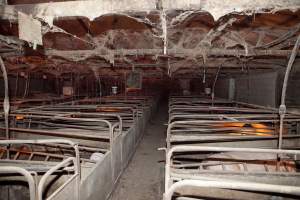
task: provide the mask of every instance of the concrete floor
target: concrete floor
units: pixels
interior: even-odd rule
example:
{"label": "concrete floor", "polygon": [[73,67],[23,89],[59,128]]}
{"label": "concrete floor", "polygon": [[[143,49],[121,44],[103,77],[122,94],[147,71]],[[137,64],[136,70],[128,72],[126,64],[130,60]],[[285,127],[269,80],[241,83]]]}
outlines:
{"label": "concrete floor", "polygon": [[124,172],[112,196],[111,200],[158,200],[162,199],[163,189],[164,166],[164,162],[165,156],[164,151],[158,151],[157,149],[165,146],[166,130],[167,126],[166,125],[168,116],[167,115],[167,105],[164,104],[160,106],[158,111],[146,128],[146,132],[133,157],[130,163],[127,168]]}

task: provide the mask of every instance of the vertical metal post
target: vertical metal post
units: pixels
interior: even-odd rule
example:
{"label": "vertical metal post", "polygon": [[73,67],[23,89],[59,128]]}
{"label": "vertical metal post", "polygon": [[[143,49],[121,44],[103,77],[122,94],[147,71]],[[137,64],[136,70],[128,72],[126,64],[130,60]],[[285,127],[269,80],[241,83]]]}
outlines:
{"label": "vertical metal post", "polygon": [[278,149],[281,149],[282,147],[283,128],[283,123],[286,111],[286,107],[285,102],[287,86],[288,81],[290,72],[292,68],[294,61],[297,55],[297,53],[300,43],[300,35],[299,35],[293,49],[287,66],[282,89],[281,104],[279,108],[280,122],[279,138],[278,145]]}
{"label": "vertical metal post", "polygon": [[[3,74],[4,82],[5,92],[5,96],[3,106],[5,119],[6,135],[6,136],[7,141],[10,137],[9,130],[9,111],[10,107],[9,98],[8,79],[7,72],[4,63],[2,59],[2,57],[0,57],[0,64],[1,70]],[[7,148],[7,156],[9,159],[9,152]]]}

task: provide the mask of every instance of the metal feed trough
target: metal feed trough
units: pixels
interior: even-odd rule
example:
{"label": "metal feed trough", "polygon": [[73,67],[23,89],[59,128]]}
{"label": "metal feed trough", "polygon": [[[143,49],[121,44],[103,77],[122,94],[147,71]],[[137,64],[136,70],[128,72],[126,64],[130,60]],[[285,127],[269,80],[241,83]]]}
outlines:
{"label": "metal feed trough", "polygon": [[[75,156],[65,144],[59,144],[27,145],[26,140],[37,140],[49,141],[53,139],[62,139],[78,144],[80,159],[80,181],[77,188],[70,186],[68,181],[63,182],[66,179],[58,178],[61,172],[65,172],[61,166],[51,177],[43,193],[43,199],[69,199],[70,195],[77,193],[80,199],[108,199],[116,184],[121,174],[127,165],[132,156],[144,130],[145,124],[149,119],[152,112],[154,112],[157,99],[153,97],[150,99],[142,98],[132,100],[126,103],[126,100],[108,100],[104,103],[99,103],[99,99],[88,99],[51,105],[28,108],[11,112],[10,117],[10,139],[21,139],[25,144],[14,146],[4,146],[2,151],[7,152],[1,156],[0,165],[12,167],[16,167],[27,170],[39,180],[43,174],[35,174],[28,166],[35,166],[34,169],[40,170],[45,168],[40,163],[51,166]],[[0,195],[6,197],[5,199],[20,199],[12,196],[7,197],[5,195],[8,190],[15,193],[17,187],[19,194],[25,198],[30,196],[29,195],[26,183],[20,186],[19,180],[21,175],[11,177],[9,173],[5,173],[4,180],[6,180],[8,175],[11,180],[9,185],[6,181],[3,185],[4,189]],[[4,124],[0,128],[4,137],[5,130]],[[40,199],[40,196],[34,196],[33,199]],[[69,169],[69,165],[65,168]],[[37,188],[34,189],[39,192]]]}

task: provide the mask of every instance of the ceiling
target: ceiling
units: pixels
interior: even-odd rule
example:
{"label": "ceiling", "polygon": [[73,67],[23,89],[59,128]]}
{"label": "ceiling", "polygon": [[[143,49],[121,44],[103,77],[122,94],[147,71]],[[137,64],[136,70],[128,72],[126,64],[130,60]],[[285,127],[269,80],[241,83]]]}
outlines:
{"label": "ceiling", "polygon": [[[54,16],[50,24],[46,17],[41,17],[40,13],[32,17],[41,22],[43,45],[38,45],[35,50],[26,42],[19,39],[18,21],[15,13],[8,16],[9,10],[20,11],[27,13],[36,13],[37,9],[29,11],[32,5],[44,5],[45,0],[8,0],[9,5],[2,6],[3,12],[0,22],[0,54],[4,59],[8,72],[12,74],[20,71],[33,73],[38,72],[57,75],[71,72],[85,74],[95,73],[99,75],[121,73],[129,70],[138,69],[151,76],[159,74],[174,76],[194,77],[203,74],[203,70],[208,74],[214,74],[221,69],[221,75],[230,75],[243,72],[250,69],[256,72],[280,70],[286,67],[287,59],[300,32],[300,5],[292,10],[282,6],[271,9],[263,8],[233,12],[225,6],[222,11],[224,15],[218,13],[219,19],[214,9],[210,12],[200,9],[185,9],[179,10],[175,8],[166,10],[156,5],[156,9],[145,12],[144,9],[127,12],[106,13],[93,18],[89,15],[81,16]],[[68,2],[53,3],[53,5],[61,5]]]}

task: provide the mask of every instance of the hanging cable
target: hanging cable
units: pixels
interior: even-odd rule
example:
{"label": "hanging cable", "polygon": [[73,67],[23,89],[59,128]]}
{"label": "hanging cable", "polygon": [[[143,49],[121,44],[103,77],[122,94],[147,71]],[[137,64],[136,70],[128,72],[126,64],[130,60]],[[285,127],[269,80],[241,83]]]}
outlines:
{"label": "hanging cable", "polygon": [[212,106],[214,105],[215,89],[215,87],[218,77],[220,70],[222,66],[222,64],[221,64],[218,69],[213,83],[212,90],[211,94]]}
{"label": "hanging cable", "polygon": [[86,83],[86,97],[89,97],[89,87],[88,80],[87,76],[85,77]]}
{"label": "hanging cable", "polygon": [[102,90],[101,83],[101,79],[100,75],[98,75],[98,79],[99,91],[99,100],[100,104],[101,102],[102,98],[101,100],[102,96]]}
{"label": "hanging cable", "polygon": [[300,35],[299,35],[293,49],[287,66],[285,74],[284,79],[282,90],[281,100],[281,104],[279,108],[280,122],[279,138],[278,145],[278,149],[281,149],[282,147],[283,128],[283,123],[286,112],[286,107],[285,102],[287,86],[290,72],[294,62],[295,58],[296,58],[300,43]]}
{"label": "hanging cable", "polygon": [[28,83],[26,92],[26,96],[29,96],[30,92],[30,89],[31,85],[30,87],[31,82],[30,84],[31,80],[31,76],[29,72],[28,74]]}
{"label": "hanging cable", "polygon": [[73,72],[71,72],[71,88],[72,86],[71,93],[72,99],[72,103],[73,105],[75,100],[74,97],[74,85]]}
{"label": "hanging cable", "polygon": [[75,89],[77,90],[77,94],[76,99],[80,97],[80,83],[79,85],[80,79],[80,75],[81,74],[77,73],[76,84],[76,88]]}
{"label": "hanging cable", "polygon": [[203,71],[203,76],[202,83],[205,84],[206,82],[206,69],[204,64]]}
{"label": "hanging cable", "polygon": [[30,78],[29,73],[26,77],[25,75],[26,80],[24,92],[23,97],[23,99],[28,96],[28,91],[30,82]]}
{"label": "hanging cable", "polygon": [[19,79],[19,73],[17,73],[16,77],[15,90],[15,95],[14,95],[16,99],[18,92],[18,87],[19,81],[18,83]]}
{"label": "hanging cable", "polygon": [[170,60],[169,57],[167,61],[168,69],[168,76],[171,77],[171,71]]}
{"label": "hanging cable", "polygon": [[[3,104],[4,114],[5,119],[6,135],[6,139],[8,139],[10,138],[9,131],[9,112],[10,108],[9,97],[8,78],[6,70],[4,63],[2,59],[2,57],[0,57],[0,62],[1,70],[3,74],[4,82],[5,92],[5,96]],[[7,155],[9,158],[9,151],[7,151]]]}
{"label": "hanging cable", "polygon": [[247,102],[250,102],[250,92],[251,84],[250,73],[249,66],[244,63],[243,62],[243,66],[247,69]]}

